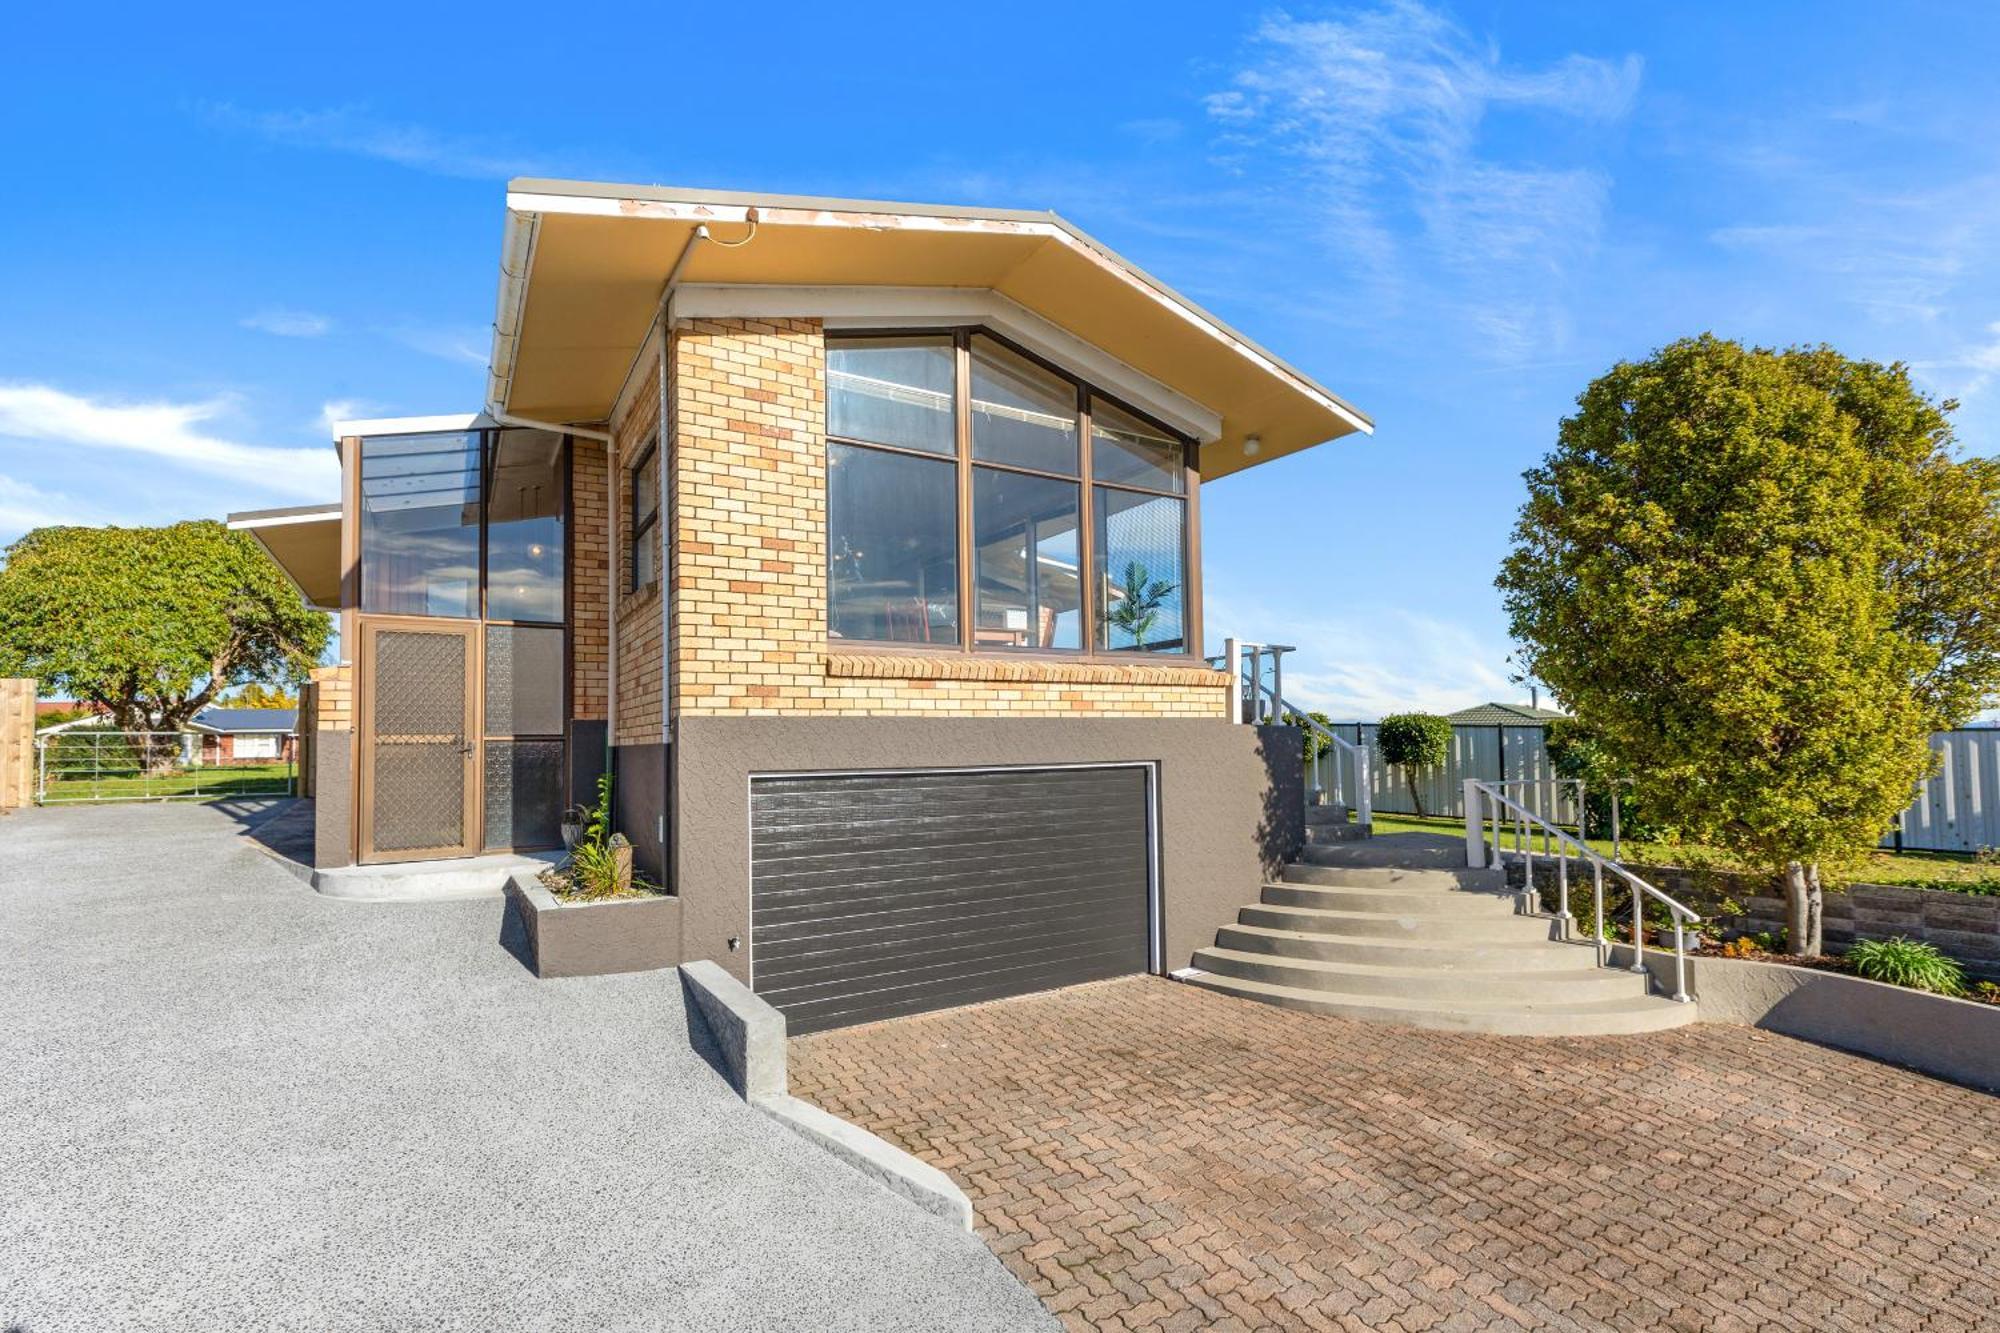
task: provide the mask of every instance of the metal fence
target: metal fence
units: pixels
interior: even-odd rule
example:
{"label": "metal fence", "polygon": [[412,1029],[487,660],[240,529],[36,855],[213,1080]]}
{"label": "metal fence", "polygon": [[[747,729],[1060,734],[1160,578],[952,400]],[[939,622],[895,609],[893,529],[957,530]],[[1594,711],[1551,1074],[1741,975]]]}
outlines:
{"label": "metal fence", "polygon": [[290,757],[264,762],[201,763],[198,739],[186,733],[122,731],[94,727],[47,732],[36,738],[36,800],[42,804],[130,801],[195,800],[235,796],[292,794],[296,775]]}
{"label": "metal fence", "polygon": [[2000,847],[2000,728],[1984,727],[1934,733],[1931,747],[1941,756],[1936,772],[1921,786],[1915,800],[1900,817],[1899,828],[1884,839],[1884,844],[1906,849],[1972,853],[1983,847]]}
{"label": "metal fence", "polygon": [[[1463,786],[1465,779],[1525,784],[1508,792],[1538,817],[1560,824],[1574,824],[1577,816],[1574,790],[1557,782],[1544,745],[1545,728],[1538,726],[1455,725],[1446,764],[1417,770],[1416,786],[1424,814],[1463,818]],[[1331,729],[1343,738],[1368,746],[1376,761],[1371,767],[1371,792],[1376,813],[1417,813],[1403,769],[1383,762],[1373,723],[1336,723]]]}

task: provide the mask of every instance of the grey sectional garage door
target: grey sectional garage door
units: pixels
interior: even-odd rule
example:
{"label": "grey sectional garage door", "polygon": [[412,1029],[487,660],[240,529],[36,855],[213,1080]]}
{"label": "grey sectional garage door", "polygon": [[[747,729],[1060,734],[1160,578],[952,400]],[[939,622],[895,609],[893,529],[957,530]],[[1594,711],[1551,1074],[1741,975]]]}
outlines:
{"label": "grey sectional garage door", "polygon": [[753,988],[785,1013],[793,1033],[839,1026],[1145,971],[1150,957],[1147,770],[1124,767],[759,778],[751,784]]}

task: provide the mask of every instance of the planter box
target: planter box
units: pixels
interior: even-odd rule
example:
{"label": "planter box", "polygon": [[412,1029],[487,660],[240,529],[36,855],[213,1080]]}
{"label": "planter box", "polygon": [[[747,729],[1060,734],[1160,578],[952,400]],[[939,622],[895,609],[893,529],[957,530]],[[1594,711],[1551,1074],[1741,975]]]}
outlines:
{"label": "planter box", "polygon": [[534,972],[542,978],[592,976],[675,967],[680,963],[680,898],[667,895],[583,903],[563,903],[531,874],[519,873],[510,878],[506,894],[523,927]]}

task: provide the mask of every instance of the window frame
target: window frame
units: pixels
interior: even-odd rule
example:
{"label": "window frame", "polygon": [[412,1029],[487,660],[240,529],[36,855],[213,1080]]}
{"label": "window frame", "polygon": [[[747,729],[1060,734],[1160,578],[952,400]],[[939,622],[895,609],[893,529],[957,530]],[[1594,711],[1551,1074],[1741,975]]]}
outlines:
{"label": "window frame", "polygon": [[629,531],[626,554],[629,571],[626,590],[627,595],[636,595],[660,584],[660,563],[664,562],[665,552],[661,551],[661,561],[655,563],[652,577],[643,583],[639,581],[639,562],[640,543],[646,540],[659,523],[661,507],[656,485],[652,512],[641,522],[639,518],[639,507],[644,469],[659,455],[659,440],[657,433],[640,453],[630,469],[630,484],[628,501]]}
{"label": "window frame", "polygon": [[[952,463],[957,469],[957,508],[959,640],[955,650],[948,644],[885,640],[828,639],[835,650],[901,655],[953,652],[1013,660],[1040,658],[1067,661],[1200,663],[1202,643],[1198,442],[1125,399],[985,325],[970,324],[825,330],[824,338],[846,342],[879,338],[948,337],[954,348],[955,437],[953,454],[944,454],[824,432],[824,442]],[[973,477],[980,468],[1075,484],[1079,489],[1078,528],[1080,648],[981,646],[977,641],[976,553],[973,544]],[[1182,502],[1183,647],[1178,652],[1098,646],[1096,492],[1098,488],[1175,500]],[[973,458],[972,338],[983,336],[1072,386],[1075,393],[1078,465],[1074,475]],[[1180,491],[1122,482],[1099,481],[1093,475],[1092,399],[1103,401],[1181,444]],[[831,612],[832,586],[828,584],[828,608]]]}

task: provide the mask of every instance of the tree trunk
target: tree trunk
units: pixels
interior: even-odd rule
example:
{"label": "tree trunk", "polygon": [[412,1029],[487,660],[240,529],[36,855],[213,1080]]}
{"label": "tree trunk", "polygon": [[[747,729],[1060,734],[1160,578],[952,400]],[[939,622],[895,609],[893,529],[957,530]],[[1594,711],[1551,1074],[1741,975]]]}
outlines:
{"label": "tree trunk", "polygon": [[1823,887],[1817,863],[1803,863],[1795,860],[1786,863],[1784,875],[1787,909],[1787,948],[1790,953],[1802,956],[1818,956],[1823,950],[1822,926],[1823,906]]}
{"label": "tree trunk", "polygon": [[1416,816],[1420,818],[1425,817],[1415,773],[1414,767],[1405,764],[1404,771],[1407,787],[1411,796]]}

